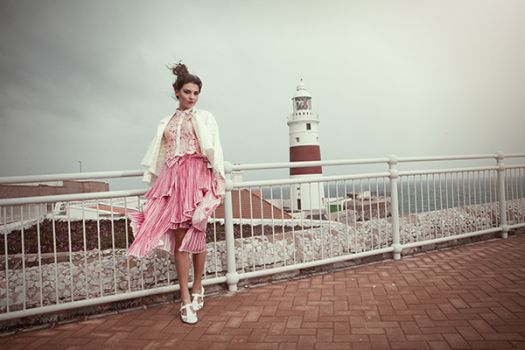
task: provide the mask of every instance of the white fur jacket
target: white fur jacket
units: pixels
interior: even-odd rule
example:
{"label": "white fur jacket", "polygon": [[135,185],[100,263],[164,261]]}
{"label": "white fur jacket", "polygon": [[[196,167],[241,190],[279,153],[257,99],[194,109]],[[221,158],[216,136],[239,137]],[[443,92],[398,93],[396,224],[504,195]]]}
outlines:
{"label": "white fur jacket", "polygon": [[[220,140],[218,128],[215,118],[210,112],[194,108],[193,111],[192,123],[198,140],[201,151],[208,160],[208,166],[213,169],[215,176],[220,176],[223,181],[225,177],[224,170],[224,163],[223,152]],[[142,180],[150,185],[154,182],[162,169],[164,163],[165,151],[166,145],[163,136],[165,128],[173,115],[162,118],[158,126],[156,134],[153,138],[150,145],[143,158],[141,164],[146,168]],[[220,188],[220,195],[224,194],[223,188]]]}

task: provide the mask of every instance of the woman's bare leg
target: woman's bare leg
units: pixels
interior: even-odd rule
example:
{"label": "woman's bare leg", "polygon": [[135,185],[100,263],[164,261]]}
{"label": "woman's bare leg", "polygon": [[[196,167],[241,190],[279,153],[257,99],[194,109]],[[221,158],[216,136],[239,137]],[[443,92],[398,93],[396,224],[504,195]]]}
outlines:
{"label": "woman's bare leg", "polygon": [[194,279],[192,289],[192,293],[196,293],[200,294],[202,285],[202,276],[204,272],[206,257],[206,251],[203,251],[205,252],[193,254],[192,261],[193,259]]}
{"label": "woman's bare leg", "polygon": [[179,251],[179,247],[181,246],[182,242],[187,231],[187,229],[179,229],[174,231],[176,244],[174,255],[175,255],[175,264],[180,287],[181,298],[182,304],[187,304],[191,303],[191,298],[188,287],[189,269],[190,264],[189,259],[189,253]]}

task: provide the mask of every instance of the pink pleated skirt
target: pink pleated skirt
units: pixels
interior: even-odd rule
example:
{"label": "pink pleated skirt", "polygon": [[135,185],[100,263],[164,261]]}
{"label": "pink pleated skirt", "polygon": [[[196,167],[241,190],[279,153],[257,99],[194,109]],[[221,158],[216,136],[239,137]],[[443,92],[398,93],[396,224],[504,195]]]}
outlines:
{"label": "pink pleated skirt", "polygon": [[[199,253],[206,250],[206,228],[209,217],[220,203],[220,198],[216,193],[216,183],[214,174],[206,159],[200,155],[192,154],[173,158],[166,161],[158,177],[145,195],[146,201],[143,211],[131,214],[131,225],[135,239],[128,250],[128,255],[139,256],[146,256],[158,247],[172,253],[177,249],[191,253]],[[180,247],[175,247],[175,239],[173,231],[180,228],[186,228],[187,232]]]}

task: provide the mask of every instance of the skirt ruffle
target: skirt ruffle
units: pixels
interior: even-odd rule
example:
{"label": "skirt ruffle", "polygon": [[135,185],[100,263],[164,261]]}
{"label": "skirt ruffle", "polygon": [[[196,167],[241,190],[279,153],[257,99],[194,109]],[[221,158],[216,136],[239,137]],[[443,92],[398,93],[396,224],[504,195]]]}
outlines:
{"label": "skirt ruffle", "polygon": [[[211,214],[220,203],[220,198],[216,193],[216,183],[212,169],[208,168],[207,159],[199,155],[184,155],[166,161],[157,179],[145,195],[146,203],[142,212],[138,212],[131,215],[131,225],[135,238],[128,250],[128,255],[141,256],[146,256],[157,247],[173,253],[174,249],[194,253],[199,253],[205,251],[206,247],[205,233],[208,220]],[[175,247],[175,236],[171,231],[179,228],[188,228],[187,232],[180,247]]]}

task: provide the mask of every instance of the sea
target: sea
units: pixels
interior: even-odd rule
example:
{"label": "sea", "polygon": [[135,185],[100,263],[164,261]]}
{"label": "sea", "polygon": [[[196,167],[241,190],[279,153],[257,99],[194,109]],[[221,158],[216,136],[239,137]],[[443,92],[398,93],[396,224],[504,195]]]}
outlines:
{"label": "sea", "polygon": [[[480,174],[471,174],[455,173],[453,174],[400,176],[398,183],[398,190],[399,206],[401,214],[422,212],[494,202],[498,201],[498,184],[496,175],[492,176],[484,176]],[[390,198],[391,191],[389,178],[349,180],[333,182],[325,182],[322,186],[324,187],[325,201],[335,202],[339,199],[352,197],[358,195],[366,197],[369,195],[378,198]],[[513,176],[505,176],[505,194],[507,200],[525,198],[525,174],[520,174]],[[251,190],[262,192],[264,198],[275,201],[284,200],[289,200],[291,185],[274,185],[260,188],[258,187]],[[320,186],[318,181],[311,186]]]}

